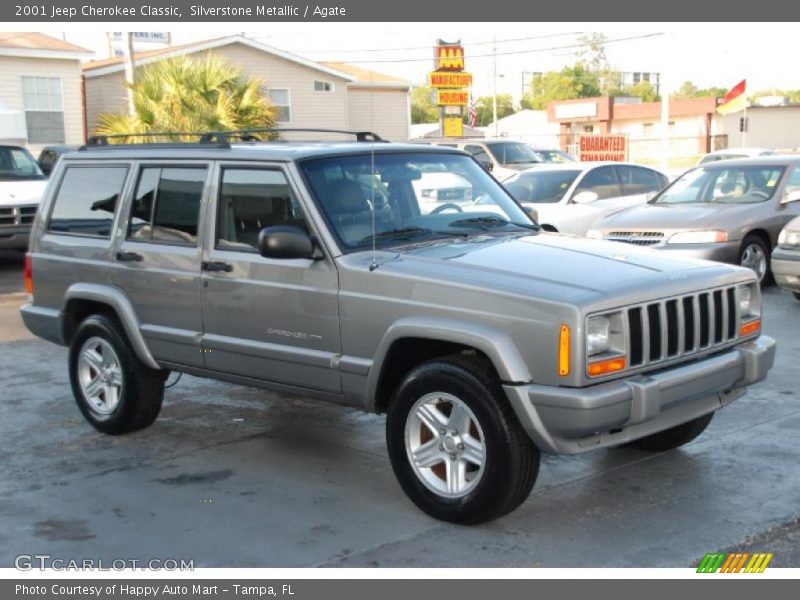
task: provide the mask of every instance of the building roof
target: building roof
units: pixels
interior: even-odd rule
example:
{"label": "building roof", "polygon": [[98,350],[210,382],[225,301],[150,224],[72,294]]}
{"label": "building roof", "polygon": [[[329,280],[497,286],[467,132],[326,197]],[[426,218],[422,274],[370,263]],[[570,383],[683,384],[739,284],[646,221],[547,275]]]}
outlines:
{"label": "building roof", "polygon": [[[355,81],[356,77],[350,74],[301,57],[240,35],[234,35],[153,50],[134,54],[134,61],[140,66],[168,58],[187,55],[239,43],[272,55],[307,67],[347,81]],[[96,77],[124,70],[124,57],[114,57],[83,64],[84,75],[88,78]]]}
{"label": "building roof", "polygon": [[363,68],[352,64],[341,62],[322,62],[321,64],[338,71],[346,73],[354,77],[356,85],[360,84],[372,87],[395,87],[410,88],[410,83],[406,81],[393,76]]}
{"label": "building roof", "polygon": [[36,32],[0,32],[0,56],[14,56],[64,59],[74,59],[89,58],[94,54],[90,50],[65,41]]}

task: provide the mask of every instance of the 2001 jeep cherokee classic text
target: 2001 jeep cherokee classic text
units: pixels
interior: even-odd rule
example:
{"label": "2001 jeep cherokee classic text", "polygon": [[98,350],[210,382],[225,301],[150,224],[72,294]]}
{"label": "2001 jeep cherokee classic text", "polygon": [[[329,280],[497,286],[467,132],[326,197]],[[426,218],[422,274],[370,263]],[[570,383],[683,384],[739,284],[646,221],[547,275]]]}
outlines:
{"label": "2001 jeep cherokee classic text", "polygon": [[[706,428],[715,411],[765,376],[774,362],[775,341],[761,335],[760,290],[751,270],[692,259],[678,260],[650,250],[541,232],[504,189],[468,155],[449,148],[369,142],[332,143],[231,142],[229,137],[221,143],[91,145],[60,160],[33,228],[25,275],[33,300],[21,310],[27,327],[38,336],[69,347],[69,370],[73,393],[84,416],[98,430],[114,435],[150,426],[159,414],[167,373],[178,371],[387,413],[386,434],[391,463],[402,488],[421,509],[438,518],[461,523],[485,522],[514,510],[527,497],[537,476],[540,452],[574,453],[626,444],[648,451],[663,451],[690,442]],[[472,187],[468,203],[417,197],[413,183],[432,171],[456,173]]]}

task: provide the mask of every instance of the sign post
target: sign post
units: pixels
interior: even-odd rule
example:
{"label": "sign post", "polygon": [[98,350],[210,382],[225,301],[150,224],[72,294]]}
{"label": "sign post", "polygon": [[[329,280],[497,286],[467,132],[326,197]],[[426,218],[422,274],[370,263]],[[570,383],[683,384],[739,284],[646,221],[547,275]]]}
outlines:
{"label": "sign post", "polygon": [[469,91],[465,88],[470,88],[472,84],[472,74],[465,72],[464,51],[460,41],[449,43],[439,39],[434,49],[434,70],[428,74],[428,84],[435,90],[435,98],[440,114],[440,128],[444,137],[463,137],[463,116],[465,108],[469,101]]}

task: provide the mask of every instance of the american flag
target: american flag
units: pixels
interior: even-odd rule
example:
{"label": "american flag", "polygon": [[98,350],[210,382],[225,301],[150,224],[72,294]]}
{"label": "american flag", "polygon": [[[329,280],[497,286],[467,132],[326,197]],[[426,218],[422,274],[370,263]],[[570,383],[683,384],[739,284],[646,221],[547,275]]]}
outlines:
{"label": "american flag", "polygon": [[477,119],[477,115],[474,101],[471,95],[470,100],[468,106],[468,115],[469,119],[468,124],[471,127],[475,127]]}

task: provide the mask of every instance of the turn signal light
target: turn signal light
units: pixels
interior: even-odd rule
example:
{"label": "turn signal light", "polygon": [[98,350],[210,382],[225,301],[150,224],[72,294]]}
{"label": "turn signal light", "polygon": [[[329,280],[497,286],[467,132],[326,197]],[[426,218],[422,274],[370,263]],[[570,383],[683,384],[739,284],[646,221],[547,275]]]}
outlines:
{"label": "turn signal light", "polygon": [[739,335],[742,337],[750,335],[759,331],[761,326],[761,319],[757,319],[741,325],[739,331]]}
{"label": "turn signal light", "polygon": [[26,253],[24,261],[24,266],[23,273],[24,279],[25,289],[28,294],[33,294],[32,266],[32,261],[30,253]]}
{"label": "turn signal light", "polygon": [[619,357],[617,358],[609,359],[591,363],[588,364],[587,371],[590,376],[594,377],[623,370],[626,366],[626,361],[624,357]]}
{"label": "turn signal light", "polygon": [[560,376],[567,376],[570,372],[570,351],[571,341],[570,328],[565,324],[560,325],[559,348],[559,355],[558,368]]}

